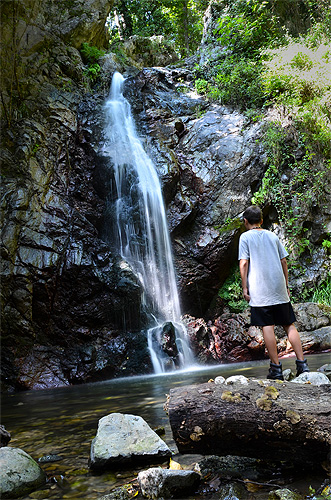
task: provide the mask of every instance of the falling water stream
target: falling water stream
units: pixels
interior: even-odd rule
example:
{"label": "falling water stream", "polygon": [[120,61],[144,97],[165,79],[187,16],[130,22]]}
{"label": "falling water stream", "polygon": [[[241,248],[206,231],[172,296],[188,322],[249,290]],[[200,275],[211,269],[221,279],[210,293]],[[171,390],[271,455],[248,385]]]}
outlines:
{"label": "falling water stream", "polygon": [[[116,190],[115,212],[116,216],[116,235],[118,247],[122,258],[128,263],[140,282],[144,291],[143,306],[150,319],[150,327],[147,332],[148,342],[155,373],[160,373],[173,368],[175,363],[180,367],[186,367],[193,363],[193,357],[187,339],[186,330],[181,321],[181,313],[173,261],[171,245],[161,187],[156,169],[151,159],[145,152],[141,141],[137,134],[129,102],[125,98],[122,92],[124,77],[116,72],[113,76],[109,97],[105,104],[106,126],[106,140],[102,151],[110,158],[114,171]],[[165,331],[169,334],[174,333],[176,339],[174,356],[170,357],[166,354],[164,335]]]}

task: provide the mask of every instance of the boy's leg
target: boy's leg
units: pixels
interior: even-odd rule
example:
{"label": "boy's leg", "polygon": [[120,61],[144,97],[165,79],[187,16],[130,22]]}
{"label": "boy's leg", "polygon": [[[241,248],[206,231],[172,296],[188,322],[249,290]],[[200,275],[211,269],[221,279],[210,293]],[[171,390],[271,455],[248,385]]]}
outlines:
{"label": "boy's leg", "polygon": [[285,331],[295,353],[297,358],[299,361],[303,361],[304,359],[303,351],[302,346],[301,340],[298,332],[294,324],[290,324],[292,325],[283,325],[283,327]]}
{"label": "boy's leg", "polygon": [[304,358],[301,340],[298,332],[294,324],[289,325],[282,325],[286,333],[295,353],[297,357],[296,364],[297,369],[296,376],[298,376],[302,373],[310,371],[307,362]]}
{"label": "boy's leg", "polygon": [[264,339],[265,343],[271,362],[277,365],[279,364],[276,339],[274,332],[274,325],[270,325],[268,326],[263,326],[262,329]]}

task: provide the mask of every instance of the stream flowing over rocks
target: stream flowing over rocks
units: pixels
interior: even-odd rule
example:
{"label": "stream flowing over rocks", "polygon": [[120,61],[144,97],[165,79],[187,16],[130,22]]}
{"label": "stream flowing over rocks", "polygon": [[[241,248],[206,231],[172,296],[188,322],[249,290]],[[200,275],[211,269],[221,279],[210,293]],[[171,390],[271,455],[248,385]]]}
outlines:
{"label": "stream flowing over rocks", "polygon": [[[164,67],[145,67],[161,61],[155,56],[136,62],[134,45],[142,40],[131,40],[128,48],[132,67],[119,62],[114,54],[107,54],[100,61],[102,71],[99,80],[91,87],[79,49],[83,42],[107,48],[105,22],[112,4],[110,0],[72,1],[61,10],[50,0],[37,7],[33,1],[21,0],[18,12],[9,1],[2,6],[3,54],[18,55],[11,67],[4,67],[1,78],[4,108],[1,131],[2,163],[2,356],[1,369],[4,390],[37,389],[75,384],[134,374],[150,373],[152,369],[145,331],[146,319],[142,309],[143,291],[136,276],[112,245],[113,172],[103,152],[103,106],[114,70],[125,73],[125,96],[129,100],[147,153],[152,157],[161,178],[172,240],[179,292],[196,353],[200,362],[260,359],[265,356],[260,334],[248,328],[247,316],[227,317],[216,294],[236,261],[238,239],[243,228],[240,222],[241,214],[260,185],[268,164],[261,143],[264,122],[252,123],[240,111],[208,102],[192,90],[192,70],[196,57],[175,66],[173,52],[161,60]],[[300,224],[306,224],[307,236],[315,246],[314,255],[301,257],[298,269],[291,277],[292,288],[312,287],[324,277],[330,263],[326,250],[319,245],[331,223],[330,178],[325,186],[325,205],[314,207],[314,214],[302,206]],[[330,311],[322,310],[320,317],[325,318],[319,326],[300,328],[311,335],[306,352],[316,352],[330,348],[326,340],[315,341],[315,330],[326,339],[330,322]],[[274,208],[270,205],[264,215],[266,226],[285,239]],[[284,127],[293,128],[291,120],[271,109],[264,119],[281,118]],[[13,76],[21,81],[18,89],[13,83]],[[299,148],[293,132],[293,148]],[[13,44],[13,36],[18,37],[18,45]],[[233,227],[228,220],[238,220]]]}

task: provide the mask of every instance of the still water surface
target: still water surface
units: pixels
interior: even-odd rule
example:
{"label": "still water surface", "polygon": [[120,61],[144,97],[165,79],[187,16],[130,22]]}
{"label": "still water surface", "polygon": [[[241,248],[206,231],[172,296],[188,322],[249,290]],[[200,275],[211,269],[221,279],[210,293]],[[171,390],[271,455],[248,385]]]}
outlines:
{"label": "still water surface", "polygon": [[[238,363],[197,369],[193,371],[117,379],[104,382],[46,390],[23,392],[2,396],[2,423],[11,434],[12,438],[9,446],[22,448],[36,460],[46,455],[59,455],[60,461],[40,464],[50,478],[48,485],[41,491],[35,492],[23,499],[37,498],[68,499],[81,498],[95,500],[103,494],[107,494],[115,487],[126,482],[135,475],[132,471],[111,472],[102,474],[93,474],[89,472],[88,463],[91,441],[95,436],[99,419],[112,412],[127,413],[142,416],[152,428],[163,426],[166,432],[162,437],[169,447],[176,452],[167,415],[163,409],[167,394],[174,387],[206,382],[210,379],[220,375],[227,377],[240,374],[249,377],[265,378],[269,362],[265,361]],[[330,361],[329,353],[308,356],[309,367],[313,371]],[[323,480],[323,474],[306,478],[300,484],[308,490],[310,484]],[[195,456],[181,456],[177,454],[174,460],[189,464],[194,463]],[[294,358],[282,358],[283,369],[294,368],[295,364]]]}

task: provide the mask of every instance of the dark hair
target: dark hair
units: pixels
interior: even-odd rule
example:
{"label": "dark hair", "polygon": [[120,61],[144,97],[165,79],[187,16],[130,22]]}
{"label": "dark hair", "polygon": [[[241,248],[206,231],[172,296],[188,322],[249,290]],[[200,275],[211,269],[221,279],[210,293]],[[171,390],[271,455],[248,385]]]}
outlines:
{"label": "dark hair", "polygon": [[252,205],[245,210],[243,216],[250,223],[248,224],[260,223],[262,219],[262,213],[261,209],[257,206],[256,205]]}

